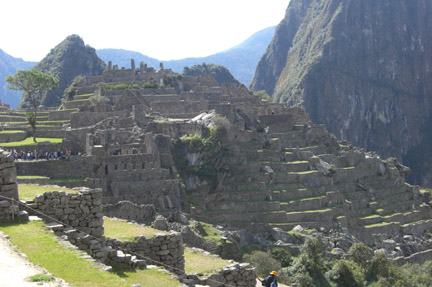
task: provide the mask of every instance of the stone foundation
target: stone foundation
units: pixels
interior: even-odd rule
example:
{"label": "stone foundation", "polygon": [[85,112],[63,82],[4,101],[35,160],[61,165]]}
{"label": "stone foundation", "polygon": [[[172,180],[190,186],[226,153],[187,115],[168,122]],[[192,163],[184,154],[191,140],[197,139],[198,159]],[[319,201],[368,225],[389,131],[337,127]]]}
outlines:
{"label": "stone foundation", "polygon": [[256,272],[255,268],[248,263],[234,263],[234,264],[226,266],[219,273],[215,273],[203,278],[199,278],[197,275],[193,274],[188,275],[186,279],[182,282],[194,286],[194,284],[207,285],[205,286],[215,287],[234,286],[232,287],[243,286],[256,286]]}
{"label": "stone foundation", "polygon": [[47,192],[42,195],[38,195],[34,201],[28,201],[27,204],[29,214],[41,217],[47,222],[52,222],[59,221],[69,227],[76,228],[95,237],[101,237],[104,233],[103,225],[102,190],[94,190],[82,189],[79,193],[75,194],[66,193],[62,191]]}
{"label": "stone foundation", "polygon": [[168,235],[164,234],[158,234],[152,238],[146,238],[142,236],[138,237],[134,242],[128,242],[130,241],[123,242],[113,239],[108,239],[107,241],[109,245],[116,249],[122,250],[125,253],[130,253],[141,256],[146,259],[147,263],[162,266],[173,273],[180,274],[184,274],[185,263],[184,256],[184,250],[182,236],[176,233],[172,233]]}
{"label": "stone foundation", "polygon": [[16,201],[19,199],[17,186],[16,181],[16,172],[15,165],[13,157],[9,156],[7,153],[0,149],[0,219],[7,219],[12,218],[13,214],[18,214],[18,206],[13,206],[12,199]]}

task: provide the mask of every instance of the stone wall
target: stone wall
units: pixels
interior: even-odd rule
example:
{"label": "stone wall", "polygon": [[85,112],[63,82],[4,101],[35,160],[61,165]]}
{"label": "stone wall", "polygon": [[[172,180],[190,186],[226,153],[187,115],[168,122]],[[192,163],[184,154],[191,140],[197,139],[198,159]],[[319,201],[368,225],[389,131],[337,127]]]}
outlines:
{"label": "stone wall", "polygon": [[75,128],[86,127],[93,125],[105,119],[115,117],[125,118],[127,116],[124,112],[120,111],[121,112],[108,112],[104,113],[90,112],[86,112],[72,113],[71,116],[71,128]]}
{"label": "stone wall", "polygon": [[219,273],[215,273],[208,276],[204,278],[200,278],[195,274],[189,274],[182,282],[190,285],[197,284],[213,287],[220,287],[231,286],[235,287],[246,286],[256,286],[256,272],[255,268],[248,263],[235,263],[224,267]]}
{"label": "stone wall", "polygon": [[[71,177],[83,177],[81,178],[90,177],[94,172],[93,165],[90,157],[71,156],[69,160],[29,161],[23,161],[17,162],[16,166],[17,174],[20,175],[38,175],[56,178]],[[49,151],[55,151],[55,149]]]}
{"label": "stone wall", "polygon": [[184,257],[184,250],[182,236],[177,233],[173,233],[169,234],[156,234],[156,236],[152,238],[146,238],[143,236],[136,238],[133,242],[127,241],[123,242],[113,239],[107,239],[107,243],[115,249],[121,250],[125,253],[130,253],[143,256],[147,263],[162,266],[173,273],[182,274],[184,273],[185,262]]}
{"label": "stone wall", "polygon": [[50,121],[61,120],[70,120],[71,118],[71,114],[77,110],[74,109],[66,109],[68,110],[63,110],[51,111],[48,116],[48,120]]}
{"label": "stone wall", "polygon": [[59,221],[66,225],[80,230],[95,237],[101,237],[104,233],[103,223],[102,190],[97,190],[82,189],[76,194],[66,193],[62,191],[45,192],[43,195],[39,195],[32,201],[27,202],[28,210],[29,214],[39,216],[48,222],[52,222]]}
{"label": "stone wall", "polygon": [[27,132],[23,132],[21,133],[0,133],[0,143],[6,143],[10,142],[21,141],[27,138],[28,134]]}
{"label": "stone wall", "polygon": [[119,218],[127,220],[132,220],[138,222],[153,222],[156,215],[156,212],[154,206],[150,204],[137,205],[129,201],[121,201],[114,204],[108,204],[103,206],[103,212],[106,216]]}
{"label": "stone wall", "polygon": [[18,209],[14,207],[9,199],[18,200],[18,188],[16,182],[16,172],[14,160],[9,154],[0,149],[0,219],[10,218],[12,216],[12,212],[17,213]]}

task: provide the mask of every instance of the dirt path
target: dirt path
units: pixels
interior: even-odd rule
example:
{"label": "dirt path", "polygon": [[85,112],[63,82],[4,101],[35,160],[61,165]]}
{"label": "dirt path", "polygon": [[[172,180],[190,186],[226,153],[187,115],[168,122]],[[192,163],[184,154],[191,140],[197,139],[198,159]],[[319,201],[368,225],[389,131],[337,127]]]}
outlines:
{"label": "dirt path", "polygon": [[15,287],[40,286],[51,287],[66,286],[59,282],[54,282],[39,284],[35,282],[26,282],[25,279],[30,276],[38,274],[47,273],[44,269],[31,263],[28,258],[19,253],[1,231],[0,234],[0,287]]}

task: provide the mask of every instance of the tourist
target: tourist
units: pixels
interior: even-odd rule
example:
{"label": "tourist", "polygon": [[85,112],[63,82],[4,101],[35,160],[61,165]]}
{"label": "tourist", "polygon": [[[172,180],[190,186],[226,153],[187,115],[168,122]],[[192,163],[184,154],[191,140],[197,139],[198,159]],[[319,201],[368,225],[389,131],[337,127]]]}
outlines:
{"label": "tourist", "polygon": [[269,287],[276,287],[278,286],[276,276],[277,276],[277,272],[276,271],[272,271],[269,276],[262,280],[261,280],[258,278],[262,284],[262,286]]}

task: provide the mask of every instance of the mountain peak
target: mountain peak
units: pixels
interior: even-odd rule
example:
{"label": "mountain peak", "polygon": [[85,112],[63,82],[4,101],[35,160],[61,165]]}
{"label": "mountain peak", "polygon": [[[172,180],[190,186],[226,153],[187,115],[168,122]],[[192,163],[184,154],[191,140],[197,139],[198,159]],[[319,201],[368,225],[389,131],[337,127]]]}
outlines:
{"label": "mountain peak", "polygon": [[[105,68],[105,64],[96,54],[95,49],[85,44],[80,36],[74,34],[69,36],[55,47],[50,52],[42,61],[37,64],[34,68],[45,73],[47,73],[59,79],[59,87],[45,94],[42,99],[42,104],[46,106],[58,106],[60,105],[64,90],[70,85],[75,77],[79,75],[87,76],[94,75],[100,75]],[[21,105],[26,107],[26,102],[24,98]]]}

